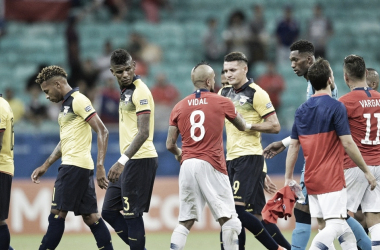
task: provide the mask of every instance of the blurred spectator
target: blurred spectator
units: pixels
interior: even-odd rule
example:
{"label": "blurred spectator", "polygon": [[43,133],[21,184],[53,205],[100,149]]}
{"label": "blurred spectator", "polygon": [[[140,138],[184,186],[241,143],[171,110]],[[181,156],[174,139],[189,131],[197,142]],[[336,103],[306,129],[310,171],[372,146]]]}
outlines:
{"label": "blurred spectator", "polygon": [[16,123],[24,116],[25,112],[24,103],[19,99],[14,97],[14,93],[13,89],[9,88],[8,87],[5,91],[5,98],[8,102],[13,112],[14,118],[14,123]]}
{"label": "blurred spectator", "polygon": [[226,87],[225,86],[229,85],[229,84],[226,77],[224,73],[224,70],[222,70],[221,75],[221,83],[222,87]]}
{"label": "blurred spectator", "polygon": [[211,62],[210,63],[214,62],[218,62],[223,59],[223,57],[225,53],[225,48],[223,43],[221,43],[221,40],[218,34],[218,28],[217,30],[218,23],[216,19],[214,18],[208,18],[207,23],[208,28],[207,30],[203,36],[202,43],[203,43],[204,55],[207,61]]}
{"label": "blurred spectator", "polygon": [[314,8],[314,17],[309,21],[308,30],[308,39],[314,44],[315,50],[315,57],[321,57],[326,58],[326,48],[328,40],[333,33],[333,29],[331,21],[327,17],[323,16],[323,9],[321,5],[317,4]]}
{"label": "blurred spectator", "polygon": [[255,4],[252,9],[253,13],[253,18],[249,25],[251,35],[250,44],[250,54],[249,58],[250,62],[250,67],[258,61],[264,61],[266,58],[266,46],[268,42],[269,38],[265,28],[265,22],[263,14],[263,8],[259,5]]}
{"label": "blurred spectator", "polygon": [[285,85],[284,80],[282,76],[276,72],[275,64],[272,62],[268,62],[267,65],[267,72],[261,76],[257,79],[256,83],[267,92],[275,109],[279,108],[281,104],[281,95],[285,88]]}
{"label": "blurred spectator", "polygon": [[99,73],[98,81],[101,82],[105,82],[110,76],[111,78],[113,77],[111,72],[110,71],[110,60],[113,49],[113,48],[112,44],[110,40],[106,40],[106,42],[104,44],[103,50],[103,54],[95,60],[95,66],[97,70]]}
{"label": "blurred spectator", "polygon": [[375,69],[371,68],[367,68],[368,73],[367,71],[366,81],[368,85],[368,86],[377,91],[379,86],[379,75],[377,71]]}
{"label": "blurred spectator", "polygon": [[68,62],[70,71],[70,75],[68,80],[71,87],[78,87],[78,82],[82,77],[82,73],[80,56],[80,52],[79,37],[78,33],[76,29],[76,25],[78,21],[78,16],[72,14],[67,21],[67,25],[65,33],[66,38],[67,54]]}
{"label": "blurred spectator", "polygon": [[228,28],[223,33],[223,38],[226,44],[227,49],[227,53],[234,51],[238,51],[243,53],[248,56],[249,52],[249,41],[250,37],[249,28],[248,24],[246,22],[246,18],[243,12],[238,10],[233,12],[230,17],[228,23]]}
{"label": "blurred spectator", "polygon": [[156,81],[152,89],[151,90],[155,104],[159,104],[164,105],[171,107],[175,107],[173,106],[178,102],[180,95],[176,87],[169,83],[167,79],[165,74],[161,73],[156,76]]}
{"label": "blurred spectator", "polygon": [[136,32],[134,32],[130,34],[128,43],[127,44],[127,51],[135,56],[131,56],[136,60],[142,60],[144,63],[149,64],[157,63],[161,61],[162,57],[162,51],[160,47],[155,44],[151,43],[148,42],[146,38],[142,35]]}
{"label": "blurred spectator", "polygon": [[289,59],[289,48],[292,43],[297,40],[300,31],[298,22],[293,19],[291,7],[288,6],[284,8],[284,19],[278,23],[276,30],[277,42],[277,65],[288,63]]}
{"label": "blurred spectator", "polygon": [[120,95],[120,91],[118,87],[114,77],[110,77],[105,80],[104,87],[100,90],[99,95],[96,99],[95,104],[100,115],[101,120],[105,123],[118,123],[118,118],[119,114],[118,114]]}
{"label": "blurred spectator", "polygon": [[143,10],[144,10],[147,21],[153,23],[158,23],[160,20],[159,12],[161,8],[165,7],[169,7],[168,2],[167,0],[142,0],[141,5]]}
{"label": "blurred spectator", "polygon": [[42,93],[40,86],[36,83],[33,85],[29,86],[28,91],[28,93],[31,99],[30,100],[29,104],[27,104],[27,106],[25,114],[25,118],[26,118],[32,123],[37,126],[41,124],[40,123],[48,118],[48,109],[46,104],[42,102],[43,97],[42,96],[43,91]]}
{"label": "blurred spectator", "polygon": [[95,66],[92,59],[88,58],[83,62],[82,69],[82,80],[85,81],[87,88],[91,89],[95,89],[95,88],[97,84],[97,80],[99,72]]}
{"label": "blurred spectator", "polygon": [[109,9],[113,17],[113,21],[117,22],[121,22],[127,15],[131,1],[129,0],[102,0],[104,1],[104,5]]}
{"label": "blurred spectator", "polygon": [[5,34],[5,5],[4,0],[0,0],[0,37]]}

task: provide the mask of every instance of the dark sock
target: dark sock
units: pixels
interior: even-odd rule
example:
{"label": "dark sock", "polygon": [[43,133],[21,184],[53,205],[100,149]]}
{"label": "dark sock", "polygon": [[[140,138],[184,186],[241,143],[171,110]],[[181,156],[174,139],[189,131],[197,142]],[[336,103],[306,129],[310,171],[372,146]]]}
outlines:
{"label": "dark sock", "polygon": [[364,229],[367,235],[369,234],[369,229],[364,227]]}
{"label": "dark sock", "polygon": [[[267,249],[272,250],[276,250],[278,249],[278,245],[266,230],[261,223],[255,216],[250,213],[246,211],[244,206],[237,206],[236,204],[235,208],[243,227],[247,229],[252,233],[253,233],[257,240],[259,240]],[[240,241],[239,243],[239,249],[241,246]]]}
{"label": "dark sock", "polygon": [[129,245],[128,236],[128,227],[126,221],[125,221],[123,216],[119,211],[103,210],[102,212],[102,216],[104,220],[110,224],[114,229],[117,234],[125,243]]}
{"label": "dark sock", "polygon": [[57,247],[61,239],[64,232],[65,224],[65,219],[57,215],[51,213],[48,218],[49,224],[47,231],[42,240],[39,250],[54,249]]}
{"label": "dark sock", "polygon": [[98,221],[93,224],[94,225],[89,226],[91,231],[95,237],[98,248],[104,250],[113,250],[113,248],[111,240],[111,236],[109,231],[102,218],[101,217]]}
{"label": "dark sock", "polygon": [[128,235],[130,250],[144,250],[145,242],[145,231],[144,224],[142,216],[137,217],[129,219],[125,219],[126,222],[128,226]]}
{"label": "dark sock", "polygon": [[0,226],[0,249],[7,249],[9,248],[10,240],[10,235],[9,230],[7,224]]}
{"label": "dark sock", "polygon": [[268,223],[268,224],[263,221],[261,222],[265,228],[275,241],[281,246],[285,248],[290,250],[291,249],[291,245],[289,243],[282,234],[277,225],[272,223]]}
{"label": "dark sock", "polygon": [[[246,238],[245,230],[246,229],[242,228],[241,232],[238,236],[239,244],[239,250],[245,250],[245,246]],[[220,233],[220,238],[221,250],[224,250],[223,243],[222,234],[222,230]]]}

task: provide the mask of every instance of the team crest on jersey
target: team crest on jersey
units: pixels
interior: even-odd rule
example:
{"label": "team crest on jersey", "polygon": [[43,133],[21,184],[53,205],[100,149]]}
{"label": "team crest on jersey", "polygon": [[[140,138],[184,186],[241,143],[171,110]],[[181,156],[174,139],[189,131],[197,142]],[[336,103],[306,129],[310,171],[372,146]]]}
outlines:
{"label": "team crest on jersey", "polygon": [[266,108],[268,109],[272,107],[272,103],[271,102],[266,104]]}
{"label": "team crest on jersey", "polygon": [[130,100],[131,96],[131,95],[125,94],[125,100],[124,101],[126,105]]}
{"label": "team crest on jersey", "polygon": [[64,115],[65,116],[67,114],[70,107],[71,106],[64,106],[63,116]]}
{"label": "team crest on jersey", "polygon": [[140,100],[140,105],[144,105],[148,104],[148,100],[146,99],[142,99],[144,100]]}
{"label": "team crest on jersey", "polygon": [[85,107],[85,111],[88,112],[92,110],[92,108],[90,104],[89,106]]}
{"label": "team crest on jersey", "polygon": [[245,96],[241,95],[243,96],[240,96],[239,104],[242,106],[246,103],[249,98],[250,97]]}

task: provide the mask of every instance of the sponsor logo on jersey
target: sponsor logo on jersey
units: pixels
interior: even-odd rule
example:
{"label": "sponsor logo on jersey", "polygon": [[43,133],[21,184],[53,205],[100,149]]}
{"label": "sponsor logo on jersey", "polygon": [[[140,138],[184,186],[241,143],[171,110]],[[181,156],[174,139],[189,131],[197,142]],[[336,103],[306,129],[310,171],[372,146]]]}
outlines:
{"label": "sponsor logo on jersey", "polygon": [[249,97],[243,95],[241,96],[240,97],[239,104],[242,106],[246,103],[249,98]]}
{"label": "sponsor logo on jersey", "polygon": [[85,107],[85,111],[88,112],[92,110],[92,108],[90,104],[89,106]]}
{"label": "sponsor logo on jersey", "polygon": [[64,115],[65,116],[67,114],[70,107],[71,106],[64,106],[63,116]]}
{"label": "sponsor logo on jersey", "polygon": [[131,96],[131,95],[125,94],[125,100],[124,101],[126,105],[130,100]]}
{"label": "sponsor logo on jersey", "polygon": [[140,100],[140,105],[144,105],[148,104],[148,100],[146,99],[142,99],[144,100]]}
{"label": "sponsor logo on jersey", "polygon": [[267,110],[268,109],[272,107],[272,103],[267,103],[266,106]]}

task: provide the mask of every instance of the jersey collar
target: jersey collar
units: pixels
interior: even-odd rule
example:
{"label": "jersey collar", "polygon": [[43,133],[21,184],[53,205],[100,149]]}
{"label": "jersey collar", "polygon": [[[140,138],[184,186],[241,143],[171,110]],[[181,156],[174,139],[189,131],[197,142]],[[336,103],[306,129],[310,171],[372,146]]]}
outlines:
{"label": "jersey collar", "polygon": [[75,87],[77,88],[74,88],[71,90],[64,96],[63,101],[63,102],[67,100],[66,99],[70,96],[71,96],[72,93],[78,91],[79,91],[79,87]]}
{"label": "jersey collar", "polygon": [[131,84],[121,90],[121,94],[122,93],[127,89],[131,87],[129,86],[132,86],[133,82],[134,82],[139,79],[141,79],[140,75],[134,75],[133,79]]}
{"label": "jersey collar", "polygon": [[370,97],[371,97],[371,93],[369,91],[373,89],[369,87],[358,87],[353,89],[354,90],[362,90],[363,91],[364,90],[367,96]]}
{"label": "jersey collar", "polygon": [[253,79],[251,78],[249,78],[247,82],[244,84],[238,89],[234,89],[235,93],[238,93],[244,90],[245,90],[245,88],[251,84],[252,82],[253,84]]}
{"label": "jersey collar", "polygon": [[200,98],[201,94],[201,92],[209,92],[209,90],[205,89],[199,89],[194,92],[196,98]]}

